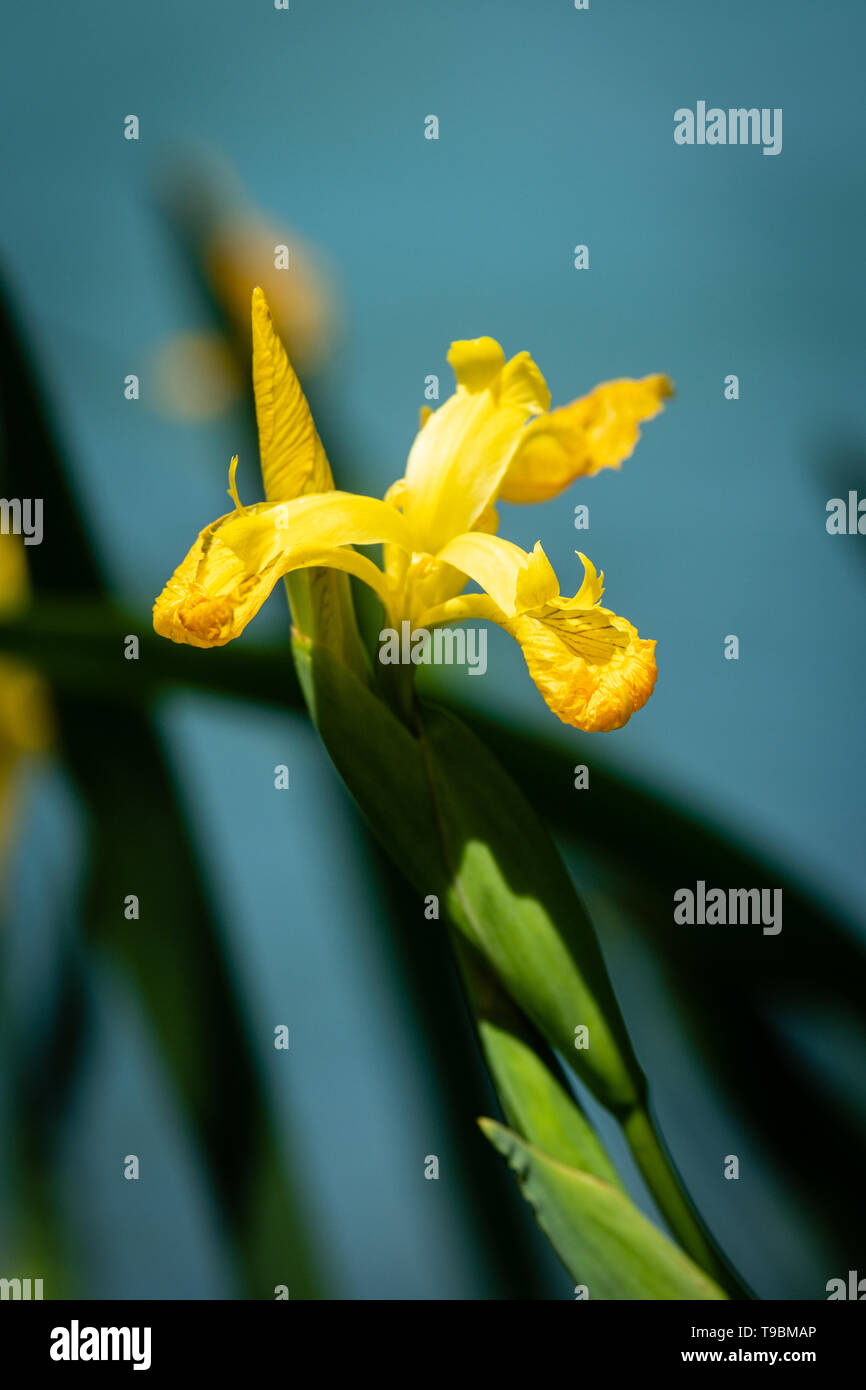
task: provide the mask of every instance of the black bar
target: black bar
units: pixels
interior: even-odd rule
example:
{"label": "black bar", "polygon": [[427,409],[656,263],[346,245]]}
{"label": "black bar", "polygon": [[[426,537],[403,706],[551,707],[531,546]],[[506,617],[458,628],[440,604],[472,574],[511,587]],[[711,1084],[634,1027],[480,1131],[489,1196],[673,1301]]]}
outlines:
{"label": "black bar", "polygon": [[[429,1386],[440,1363],[446,1375],[483,1367],[485,1380],[498,1358],[519,1375],[532,1368],[535,1383],[569,1366],[572,1381],[592,1368],[617,1378],[629,1370],[664,1373],[673,1368],[803,1367],[822,1376],[852,1366],[863,1340],[863,1313],[839,1302],[772,1302],[719,1305],[648,1302],[523,1303],[520,1314],[497,1303],[306,1302],[289,1298],[272,1302],[210,1302],[6,1301],[0,1304],[0,1340],[4,1365],[16,1364],[18,1384],[30,1372],[49,1372],[55,1377],[134,1374],[135,1362],[151,1377],[244,1373],[250,1385],[264,1384],[277,1372],[288,1380],[307,1382],[311,1371],[332,1371],[343,1357],[359,1376],[401,1367],[400,1379]],[[86,1359],[94,1349],[106,1359]]]}

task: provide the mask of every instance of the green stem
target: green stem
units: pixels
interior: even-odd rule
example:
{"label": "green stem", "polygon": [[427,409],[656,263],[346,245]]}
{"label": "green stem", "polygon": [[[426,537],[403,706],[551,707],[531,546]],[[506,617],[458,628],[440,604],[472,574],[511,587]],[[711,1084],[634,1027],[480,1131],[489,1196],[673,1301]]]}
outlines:
{"label": "green stem", "polygon": [[284,580],[295,629],[308,642],[317,642],[331,649],[340,661],[364,684],[369,683],[369,665],[357,626],[347,575],[334,570],[313,567],[288,574]]}
{"label": "green stem", "polygon": [[413,733],[417,733],[417,710],[413,666],[396,663],[380,665],[379,689],[392,711]]}
{"label": "green stem", "polygon": [[724,1259],[698,1219],[684,1190],[681,1181],[645,1107],[636,1106],[622,1122],[623,1130],[638,1166],[665,1220],[684,1250],[734,1299],[747,1299],[753,1296]]}

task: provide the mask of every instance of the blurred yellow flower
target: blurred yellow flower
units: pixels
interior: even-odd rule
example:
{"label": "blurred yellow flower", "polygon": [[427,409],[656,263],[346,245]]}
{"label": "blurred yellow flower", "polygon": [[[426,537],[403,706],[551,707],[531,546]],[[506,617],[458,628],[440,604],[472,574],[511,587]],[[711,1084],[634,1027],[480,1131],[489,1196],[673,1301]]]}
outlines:
{"label": "blurred yellow flower", "polygon": [[[507,361],[500,345],[490,338],[454,342],[448,356],[458,381],[454,394],[424,420],[410,452],[405,474],[382,500],[334,491],[329,465],[295,374],[272,328],[262,291],[253,297],[254,380],[267,502],[242,507],[230,478],[235,509],[206,528],[154,604],[155,631],[176,641],[204,647],[224,645],[242,632],[282,576],[313,566],[355,574],[377,593],[394,627],[407,618],[414,629],[465,619],[487,619],[499,624],[519,641],[530,672],[549,707],[565,722],[586,731],[619,729],[650,698],[656,677],[654,642],[641,639],[632,624],[600,605],[603,578],[583,555],[584,579],[574,598],[566,598],[540,543],[529,553],[497,535],[496,500],[534,501],[555,495],[572,479],[619,463],[633,451],[641,421],[657,413],[672,387],[664,376],[610,383],[571,405],[549,412],[550,394],[538,368],[526,351]],[[383,568],[352,547],[384,544]],[[483,592],[463,593],[472,580]]]}
{"label": "blurred yellow flower", "polygon": [[[14,780],[23,755],[43,752],[51,742],[52,722],[48,695],[43,680],[26,665],[8,657],[0,657],[0,856],[7,846],[13,807]],[[27,604],[29,589],[24,546],[14,534],[0,534],[0,619],[12,617]]]}
{"label": "blurred yellow flower", "polygon": [[305,241],[288,223],[271,219],[251,202],[235,169],[220,155],[204,146],[184,151],[177,164],[161,173],[161,200],[196,270],[225,318],[228,332],[199,328],[167,338],[153,352],[147,373],[151,384],[149,399],[159,412],[178,421],[197,422],[212,420],[235,407],[244,390],[242,359],[248,343],[250,294],[254,285],[263,285],[279,332],[301,374],[317,372],[331,356],[337,334],[337,308],[332,273],[319,249]]}
{"label": "blurred yellow flower", "polygon": [[229,410],[241,399],[244,389],[242,372],[229,343],[223,334],[213,332],[198,331],[175,335],[162,343],[152,357],[149,372],[153,385],[153,395],[157,411],[171,418],[191,422],[199,422],[216,418]]}
{"label": "blurred yellow flower", "polygon": [[160,182],[162,202],[184,242],[196,268],[229,321],[239,343],[248,344],[250,294],[256,284],[264,287],[274,320],[295,365],[302,374],[314,371],[331,355],[337,326],[337,307],[331,269],[319,248],[309,243],[282,217],[274,218],[253,203],[236,169],[215,149],[197,145],[182,152],[177,162],[163,171]]}
{"label": "blurred yellow flower", "polygon": [[273,316],[298,368],[305,372],[315,371],[331,353],[334,344],[336,311],[330,276],[322,267],[317,252],[292,230],[271,224],[252,209],[240,206],[211,226],[203,251],[206,274],[217,298],[223,304],[240,333],[247,330],[251,286],[264,284]]}

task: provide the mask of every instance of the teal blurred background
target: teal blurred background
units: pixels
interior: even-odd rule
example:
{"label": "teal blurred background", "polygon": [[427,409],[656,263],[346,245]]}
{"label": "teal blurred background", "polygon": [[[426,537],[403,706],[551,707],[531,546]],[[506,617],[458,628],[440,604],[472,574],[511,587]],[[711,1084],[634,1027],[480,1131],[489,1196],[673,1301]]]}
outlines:
{"label": "teal blurred background", "polygon": [[[76,469],[75,485],[118,597],[142,616],[202,525],[224,510],[227,460],[241,450],[241,497],[257,497],[256,462],[244,406],[206,423],[184,423],[160,411],[148,372],[165,341],[212,324],[157,194],[184,151],[208,148],[233,167],[252,202],[317,248],[332,271],[341,321],[334,352],[314,387],[338,482],[379,494],[402,472],[430,372],[450,391],[449,342],[490,333],[511,353],[529,348],[561,404],[609,377],[667,371],[678,397],[645,432],[634,459],[537,509],[502,508],[502,533],[526,547],[541,537],[567,592],[579,586],[578,545],[606,574],[608,604],[658,640],[659,682],[651,703],[622,732],[601,740],[605,760],[714,820],[804,882],[831,909],[863,927],[864,538],[826,534],[826,500],[866,486],[866,413],[863,394],[864,12],[850,3],[597,3],[578,13],[569,0],[335,4],[298,0],[283,14],[264,1],[87,2],[7,15],[2,68],[3,260]],[[314,736],[301,718],[189,694],[163,703],[159,721],[215,899],[254,1046],[291,1144],[291,1175],[314,1229],[324,1288],[335,1298],[486,1298],[501,1294],[500,1269],[469,1218],[474,1188],[456,1177],[472,1123],[443,1094],[371,873],[370,847]],[[129,988],[92,959],[86,973],[92,1031],[74,1105],[51,1154],[64,1226],[87,1296],[234,1297],[238,1287],[186,1133]],[[756,1133],[718,1099],[680,1040],[659,965],[624,926],[604,943],[675,1154],[725,1247],[763,1296],[818,1297],[837,1269]],[[58,942],[74,938],[82,830],[76,797],[57,768],[34,772],[9,880],[6,987],[21,1045],[39,1030]],[[784,109],[784,151],[674,146],[673,111],[697,102]],[[509,638],[491,631],[488,679],[450,678],[453,693],[521,726],[557,733]],[[834,1008],[805,994],[778,1007],[790,1048],[850,1090],[833,1040]],[[516,1210],[535,1296],[570,1298],[572,1286]],[[252,640],[282,640],[288,629],[280,595],[251,630]],[[746,1156],[736,1195],[717,1181],[718,1153]],[[124,1154],[142,1154],[142,1181],[121,1181]],[[270,1046],[275,1023],[292,1029],[286,1057]],[[291,765],[291,792],[273,791],[273,767]],[[575,502],[590,505],[590,531],[573,530]],[[123,399],[126,374],[141,375],[142,400]],[[423,1159],[440,1155],[440,1182],[423,1181]],[[122,139],[126,114],[140,116],[140,141]],[[737,1001],[719,997],[718,1010],[736,1031]],[[589,245],[590,270],[573,270],[575,244]],[[722,659],[728,633],[740,636],[740,661]],[[740,400],[723,399],[726,374],[740,376]],[[424,116],[439,116],[439,141],[424,140]],[[592,865],[576,858],[579,885],[593,886]],[[411,918],[404,931],[430,933],[434,925]],[[815,1189],[829,1180],[815,1152]]]}

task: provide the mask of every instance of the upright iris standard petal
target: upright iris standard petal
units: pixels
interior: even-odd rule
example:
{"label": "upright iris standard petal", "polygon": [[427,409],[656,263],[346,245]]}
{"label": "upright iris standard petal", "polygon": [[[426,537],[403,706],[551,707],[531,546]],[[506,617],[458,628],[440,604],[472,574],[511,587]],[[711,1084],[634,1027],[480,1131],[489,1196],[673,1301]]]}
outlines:
{"label": "upright iris standard petal", "polygon": [[[288,501],[300,496],[331,491],[334,485],[330,466],[301,387],[271,319],[269,308],[261,289],[256,288],[252,300],[253,379],[263,481],[266,498],[269,502]],[[295,629],[328,647],[362,680],[367,680],[368,662],[357,627],[347,575],[335,568],[308,567],[285,578]]]}
{"label": "upright iris standard petal", "polygon": [[449,358],[457,379],[457,391],[427,419],[413,443],[406,470],[402,508],[419,541],[418,548],[435,553],[452,537],[471,530],[496,497],[502,479],[529,417],[548,408],[550,397],[544,379],[528,353],[520,353],[506,363],[501,346],[491,338],[452,343]]}
{"label": "upright iris standard petal", "polygon": [[325,492],[333,489],[334,483],[329,463],[300,384],[274,326],[263,292],[258,288],[253,291],[252,307],[253,355],[253,379],[262,473],[265,494],[268,501],[285,501],[307,493]]}
{"label": "upright iris standard petal", "polygon": [[674,389],[665,375],[653,375],[639,380],[623,379],[599,385],[589,394],[532,421],[524,431],[504,479],[500,494],[504,500],[521,503],[543,501],[560,494],[576,477],[593,475],[604,467],[618,467],[633,451],[640,436],[640,424],[658,414]]}

